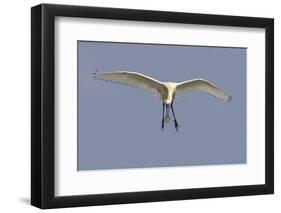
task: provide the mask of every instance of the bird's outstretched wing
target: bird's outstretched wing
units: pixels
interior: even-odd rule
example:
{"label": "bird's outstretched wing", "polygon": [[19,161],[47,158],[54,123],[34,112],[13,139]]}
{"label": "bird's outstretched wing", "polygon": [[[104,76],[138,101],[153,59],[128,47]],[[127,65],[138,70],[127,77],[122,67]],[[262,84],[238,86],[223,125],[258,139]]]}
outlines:
{"label": "bird's outstretched wing", "polygon": [[203,79],[193,79],[195,80],[185,81],[177,84],[176,90],[176,94],[179,94],[184,92],[199,91],[204,92],[208,94],[224,100],[224,101],[228,101],[232,100],[232,97],[228,95],[218,88],[213,84]]}
{"label": "bird's outstretched wing", "polygon": [[134,87],[148,91],[156,94],[160,97],[164,96],[167,92],[167,88],[161,82],[157,80],[139,73],[134,72],[120,71],[116,71],[114,72],[95,72],[93,77],[96,79],[115,83]]}

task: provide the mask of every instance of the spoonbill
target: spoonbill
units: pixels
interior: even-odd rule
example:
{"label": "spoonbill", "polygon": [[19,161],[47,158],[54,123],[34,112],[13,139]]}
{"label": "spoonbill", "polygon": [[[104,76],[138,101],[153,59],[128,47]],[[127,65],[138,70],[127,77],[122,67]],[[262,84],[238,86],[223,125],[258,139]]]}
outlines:
{"label": "spoonbill", "polygon": [[[226,101],[232,100],[232,97],[228,95],[221,90],[209,81],[202,79],[194,79],[181,82],[162,82],[148,76],[135,72],[124,71],[104,72],[100,72],[97,70],[93,74],[94,79],[102,80],[119,84],[130,86],[154,93],[161,100],[163,104],[162,119],[162,123],[161,127],[163,131],[165,123],[167,123],[171,120],[169,114],[171,108],[175,129],[178,131],[179,126],[177,121],[173,107],[174,100],[177,95],[186,92],[198,91],[203,92]],[[164,114],[166,110],[166,115]]]}

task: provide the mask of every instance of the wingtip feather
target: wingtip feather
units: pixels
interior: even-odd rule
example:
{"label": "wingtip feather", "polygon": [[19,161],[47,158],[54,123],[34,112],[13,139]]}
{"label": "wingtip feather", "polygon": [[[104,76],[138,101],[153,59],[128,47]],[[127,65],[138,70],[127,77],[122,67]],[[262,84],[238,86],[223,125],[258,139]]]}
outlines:
{"label": "wingtip feather", "polygon": [[228,102],[232,100],[232,96],[228,96],[226,100],[227,102],[228,100]]}
{"label": "wingtip feather", "polygon": [[97,75],[99,70],[98,69],[94,69],[96,70],[92,73],[94,75],[92,77],[96,79],[97,79]]}

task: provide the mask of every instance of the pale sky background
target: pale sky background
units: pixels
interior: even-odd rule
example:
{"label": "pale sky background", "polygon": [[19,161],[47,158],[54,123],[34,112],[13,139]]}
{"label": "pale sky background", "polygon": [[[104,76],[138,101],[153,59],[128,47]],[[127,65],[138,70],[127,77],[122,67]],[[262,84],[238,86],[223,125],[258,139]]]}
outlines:
{"label": "pale sky background", "polygon": [[[100,42],[78,41],[78,163],[78,170],[115,169],[178,166],[212,165],[223,164],[235,164],[246,163],[246,58],[247,48],[230,48],[190,46]],[[101,72],[125,70],[139,72],[162,81],[173,81],[177,82],[197,78],[203,78],[210,81],[234,98],[231,102],[226,102],[211,96],[198,92],[183,94],[175,100],[174,107],[177,119],[180,126],[178,133],[174,128],[173,122],[167,123],[163,132],[161,128],[162,102],[149,93],[138,89],[97,80],[91,78],[95,68]]]}

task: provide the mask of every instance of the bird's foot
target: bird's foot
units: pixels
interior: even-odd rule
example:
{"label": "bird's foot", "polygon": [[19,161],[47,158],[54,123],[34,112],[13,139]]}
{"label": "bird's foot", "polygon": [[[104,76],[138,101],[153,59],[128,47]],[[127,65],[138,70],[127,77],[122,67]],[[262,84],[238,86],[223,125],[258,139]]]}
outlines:
{"label": "bird's foot", "polygon": [[175,129],[177,130],[177,133],[180,126],[178,124],[176,120],[174,120]]}
{"label": "bird's foot", "polygon": [[162,119],[162,123],[161,128],[163,132],[164,126],[164,119]]}

